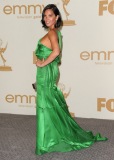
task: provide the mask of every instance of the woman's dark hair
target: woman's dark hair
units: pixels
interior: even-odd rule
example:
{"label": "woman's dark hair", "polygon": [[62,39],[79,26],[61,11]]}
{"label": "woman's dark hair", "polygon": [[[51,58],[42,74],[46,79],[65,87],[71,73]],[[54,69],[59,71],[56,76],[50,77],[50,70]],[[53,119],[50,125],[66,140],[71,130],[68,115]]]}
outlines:
{"label": "woman's dark hair", "polygon": [[57,9],[56,5],[52,4],[49,4],[43,9],[41,22],[43,26],[41,27],[44,27],[46,30],[48,28],[45,23],[44,18],[45,11],[48,9],[52,9],[52,10],[54,13],[56,17],[58,15],[59,16],[57,21],[55,25],[55,28],[58,28],[63,25],[63,21],[62,20],[61,15],[58,8]]}

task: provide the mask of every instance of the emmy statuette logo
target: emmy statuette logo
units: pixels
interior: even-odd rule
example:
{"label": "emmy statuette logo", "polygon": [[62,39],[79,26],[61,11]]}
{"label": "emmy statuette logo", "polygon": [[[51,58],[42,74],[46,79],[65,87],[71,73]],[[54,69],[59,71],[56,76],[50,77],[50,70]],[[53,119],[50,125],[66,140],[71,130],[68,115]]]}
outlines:
{"label": "emmy statuette logo", "polygon": [[63,5],[63,9],[65,13],[66,17],[66,20],[63,20],[63,24],[64,26],[68,26],[75,25],[75,21],[73,20],[69,20],[68,17],[70,15],[67,11],[65,7],[69,2],[71,0],[62,0]]}
{"label": "emmy statuette logo", "polygon": [[58,86],[62,92],[64,96],[64,98],[67,98],[69,95],[71,90],[70,88],[68,92],[65,92],[65,85],[61,83],[58,83]]}
{"label": "emmy statuette logo", "polygon": [[12,71],[12,70],[10,66],[6,66],[6,60],[3,55],[5,52],[7,48],[8,43],[7,45],[6,43],[6,46],[3,48],[2,46],[3,42],[0,38],[0,57],[2,60],[3,64],[4,65],[0,66],[0,71]]}
{"label": "emmy statuette logo", "polygon": [[[58,86],[63,94],[64,98],[66,99],[69,95],[71,91],[71,90],[70,88],[68,92],[65,92],[65,85],[62,83],[58,83]],[[75,117],[75,114],[72,112],[70,112],[71,116],[74,117]]]}

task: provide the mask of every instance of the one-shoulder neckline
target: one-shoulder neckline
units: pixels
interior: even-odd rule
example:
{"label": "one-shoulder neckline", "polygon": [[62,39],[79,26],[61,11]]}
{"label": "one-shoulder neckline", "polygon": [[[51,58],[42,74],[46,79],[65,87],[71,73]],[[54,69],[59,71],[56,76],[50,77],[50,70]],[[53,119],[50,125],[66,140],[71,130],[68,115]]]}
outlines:
{"label": "one-shoulder neckline", "polygon": [[[40,38],[39,41],[40,44],[48,49],[52,51],[52,49],[41,43],[41,39],[43,38]],[[61,33],[60,30],[56,30],[57,34],[59,33],[57,32]]]}
{"label": "one-shoulder neckline", "polygon": [[39,41],[39,44],[52,51],[52,49],[41,43],[41,38]]}

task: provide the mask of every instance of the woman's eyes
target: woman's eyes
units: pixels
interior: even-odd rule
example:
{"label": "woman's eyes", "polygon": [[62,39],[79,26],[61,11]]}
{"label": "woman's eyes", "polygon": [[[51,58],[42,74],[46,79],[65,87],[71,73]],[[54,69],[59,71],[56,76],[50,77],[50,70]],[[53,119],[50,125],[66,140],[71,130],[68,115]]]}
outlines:
{"label": "woman's eyes", "polygon": [[52,17],[54,15],[47,15],[49,16],[44,15],[44,17]]}

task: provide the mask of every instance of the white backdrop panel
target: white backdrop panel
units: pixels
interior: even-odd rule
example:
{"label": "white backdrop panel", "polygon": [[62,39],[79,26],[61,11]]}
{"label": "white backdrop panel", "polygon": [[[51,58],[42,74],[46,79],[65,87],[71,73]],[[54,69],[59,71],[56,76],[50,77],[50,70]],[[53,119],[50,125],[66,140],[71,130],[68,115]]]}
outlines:
{"label": "white backdrop panel", "polygon": [[[59,82],[64,94],[69,92],[70,88],[71,89],[70,93],[66,99],[70,111],[74,113],[76,117],[97,118],[110,119],[114,119],[114,75],[113,77],[114,69],[114,44],[113,46],[114,38],[114,0],[89,0],[81,1],[73,0],[66,1],[63,8],[63,0],[25,0],[21,1],[15,0],[1,0],[0,5],[0,76],[0,113],[28,114],[35,115],[35,96],[36,94],[32,87],[32,83],[34,83],[36,78],[36,67],[33,63],[33,53],[36,47],[38,39],[42,37],[46,32],[42,27],[40,22],[41,18],[41,14],[43,7],[50,3],[55,3],[60,10],[65,24],[61,30],[63,37],[62,64],[60,67],[60,78]],[[66,17],[65,11],[69,12],[69,16]],[[4,65],[4,59],[6,59],[5,66]]]}

